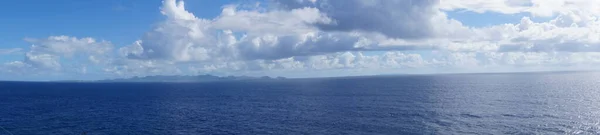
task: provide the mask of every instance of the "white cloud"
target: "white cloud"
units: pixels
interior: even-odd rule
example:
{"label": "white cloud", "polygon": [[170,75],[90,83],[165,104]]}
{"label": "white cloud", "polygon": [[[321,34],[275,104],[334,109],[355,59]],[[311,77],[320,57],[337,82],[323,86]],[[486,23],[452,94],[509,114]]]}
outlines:
{"label": "white cloud", "polygon": [[[129,63],[139,63],[120,68],[135,71],[131,66],[142,65],[143,70],[156,72],[161,68],[170,73],[191,71],[195,73],[206,72],[215,72],[294,71],[299,72],[325,70],[347,69],[382,70],[419,68],[439,68],[468,69],[499,67],[527,67],[543,65],[562,66],[581,65],[583,60],[594,57],[593,52],[599,51],[596,18],[573,12],[550,11],[561,15],[547,22],[534,22],[525,16],[519,24],[502,24],[479,28],[464,26],[460,21],[449,18],[445,13],[436,9],[451,10],[464,9],[482,13],[487,11],[508,14],[527,12],[535,14],[533,6],[544,4],[537,1],[461,1],[451,0],[438,2],[434,1],[423,1],[417,2],[406,0],[360,2],[352,1],[344,5],[330,1],[276,1],[282,8],[263,10],[242,9],[232,5],[224,7],[220,16],[213,19],[198,18],[186,10],[181,1],[167,0],[161,9],[163,14],[169,18],[153,30],[145,34],[143,38],[132,45],[120,49],[121,54],[134,59]],[[424,58],[419,54],[410,54],[399,52],[404,50],[419,50],[433,52],[434,58]],[[364,56],[361,51],[388,51],[379,55]],[[161,62],[172,63],[167,67],[151,66]],[[390,8],[398,4],[408,7],[404,9]],[[407,24],[406,26],[388,27],[397,24]],[[369,17],[372,19],[359,19],[355,17]],[[560,56],[552,55],[557,52],[562,52]],[[408,28],[420,28],[418,32]],[[371,25],[357,25],[362,23]],[[570,61],[577,58],[577,62]],[[414,18],[405,18],[418,15]]]}
{"label": "white cloud", "polygon": [[[137,76],[167,74],[202,74],[206,73],[229,74],[263,74],[300,72],[308,74],[329,71],[340,71],[372,73],[403,72],[408,73],[426,70],[432,72],[473,71],[504,71],[510,69],[561,69],[572,68],[583,69],[597,66],[600,62],[600,22],[598,18],[598,2],[578,0],[555,0],[551,1],[529,0],[395,0],[345,1],[323,0],[297,0],[291,1],[275,0],[277,7],[253,7],[249,8],[233,5],[224,6],[221,13],[216,18],[199,18],[185,9],[183,1],[165,0],[160,10],[166,18],[132,44],[115,49],[109,41],[98,41],[93,38],[80,38],[65,36],[53,36],[43,39],[26,39],[32,46],[25,54],[23,60],[4,63],[0,68],[5,72],[18,73],[69,72],[83,74],[94,72],[104,72],[119,76]],[[470,27],[448,16],[445,12],[459,10],[473,11],[478,13],[493,12],[504,14],[529,13],[533,16],[548,16],[548,22],[534,21],[529,17],[523,17],[520,22],[494,25],[483,27]],[[0,49],[0,54],[12,54],[20,49]]]}
{"label": "white cloud", "polygon": [[533,15],[533,16],[550,17],[557,15],[561,15],[574,13],[576,14],[595,15],[597,16],[600,12],[600,1],[594,0],[440,0],[440,9],[452,11],[453,10],[464,10],[476,12],[480,13],[489,12],[494,12],[506,14],[529,13]]}
{"label": "white cloud", "polygon": [[136,42],[132,47],[126,47],[132,49],[121,49],[130,58],[141,59],[156,59],[180,61],[208,61],[220,56],[223,55],[228,56],[224,53],[232,54],[226,51],[229,47],[226,39],[222,39],[218,35],[222,34],[227,37],[227,32],[222,32],[212,28],[210,20],[196,18],[192,13],[185,10],[183,1],[167,0],[162,3],[164,4],[160,11],[168,18],[151,31],[146,33],[141,40]]}
{"label": "white cloud", "polygon": [[[171,60],[181,62],[211,62],[266,59],[270,60],[286,58],[297,56],[306,56],[358,50],[362,51],[388,49],[379,45],[383,38],[376,35],[354,32],[327,32],[319,31],[312,23],[327,23],[332,21],[316,8],[306,7],[287,10],[281,10],[277,9],[264,12],[256,10],[240,10],[233,6],[224,7],[222,15],[213,20],[198,18],[184,9],[183,1],[167,0],[161,9],[163,14],[168,18],[154,29],[143,36],[141,40],[130,46],[121,48],[121,53],[125,53],[130,58],[144,60]],[[425,48],[431,48],[409,45],[397,47],[390,47],[395,50],[407,50]]]}
{"label": "white cloud", "polygon": [[27,53],[23,62],[29,64],[33,67],[39,69],[59,70],[60,70],[61,66],[61,65],[58,60],[59,58],[58,56],[47,54],[39,54]]}
{"label": "white cloud", "polygon": [[242,32],[249,35],[274,34],[279,35],[290,35],[317,32],[315,28],[305,24],[318,23],[328,23],[332,21],[319,11],[319,9],[306,7],[306,8],[293,9],[289,11],[279,10],[264,12],[256,10],[240,10],[235,6],[226,6],[223,10],[221,15],[214,20],[213,24],[215,28],[222,29],[233,30],[233,32]]}
{"label": "white cloud", "polygon": [[12,48],[10,49],[0,49],[0,55],[5,55],[18,53],[22,51],[22,48]]}
{"label": "white cloud", "polygon": [[88,38],[80,38],[65,36],[52,36],[45,39],[40,39],[26,38],[25,40],[30,43],[33,44],[30,48],[32,52],[50,54],[63,56],[70,57],[77,54],[96,55],[100,55],[105,54],[113,50],[113,46],[110,42],[104,41],[97,42],[95,39],[87,37]]}
{"label": "white cloud", "polygon": [[547,22],[533,22],[528,17],[524,17],[519,24],[511,24],[499,25],[483,28],[473,29],[475,32],[480,33],[471,40],[471,44],[479,42],[489,42],[495,44],[498,50],[496,51],[507,52],[600,52],[600,27],[597,27],[600,23],[597,19],[593,20],[588,20],[580,22],[574,21],[564,21],[566,16],[559,16]]}
{"label": "white cloud", "polygon": [[21,61],[14,61],[12,62],[8,62],[1,65],[0,68],[1,69],[0,72],[15,74],[25,74],[31,72],[27,70],[31,69],[30,68],[30,65],[25,63]]}
{"label": "white cloud", "polygon": [[[25,53],[23,60],[9,62],[4,64],[2,69],[9,69],[11,73],[25,73],[32,74],[45,73],[49,74],[57,72],[63,72],[67,73],[72,71],[68,70],[63,70],[64,66],[65,66],[61,60],[68,61],[76,65],[67,65],[69,67],[76,66],[80,66],[84,63],[92,62],[97,64],[109,58],[113,50],[113,46],[110,42],[104,41],[98,42],[92,38],[80,38],[65,36],[52,36],[45,39],[39,39],[27,38],[26,41],[32,44],[28,52]],[[74,67],[80,69],[80,67]]]}

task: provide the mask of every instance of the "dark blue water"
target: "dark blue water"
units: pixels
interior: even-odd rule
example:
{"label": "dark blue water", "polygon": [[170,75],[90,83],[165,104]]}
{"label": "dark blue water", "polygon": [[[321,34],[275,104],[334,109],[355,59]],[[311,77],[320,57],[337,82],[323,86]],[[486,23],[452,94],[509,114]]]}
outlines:
{"label": "dark blue water", "polygon": [[[415,76],[341,78],[273,81],[202,83],[15,83],[6,82],[0,83],[0,126],[15,135],[28,134],[80,134],[84,132],[88,134],[468,134],[472,133],[495,134],[600,134],[600,73],[575,73],[478,74]],[[5,130],[1,134],[8,134]]]}

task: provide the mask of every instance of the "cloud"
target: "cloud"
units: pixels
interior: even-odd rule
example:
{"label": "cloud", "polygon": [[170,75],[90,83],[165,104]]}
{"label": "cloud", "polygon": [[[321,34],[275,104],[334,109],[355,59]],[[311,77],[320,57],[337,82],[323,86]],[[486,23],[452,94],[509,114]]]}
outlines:
{"label": "cloud", "polygon": [[[71,67],[81,69],[79,66],[84,66],[84,63],[92,62],[97,64],[109,58],[113,51],[113,46],[110,42],[104,41],[97,42],[94,38],[80,38],[65,36],[53,36],[43,39],[27,38],[24,40],[32,44],[28,52],[25,53],[23,60],[10,62],[3,64],[3,69],[7,69],[12,73],[27,73],[31,74],[61,72],[65,66],[61,59],[68,61],[75,65],[67,65],[67,67]],[[69,72],[72,70],[67,70],[64,72]]]}
{"label": "cloud", "polygon": [[[198,18],[186,10],[182,1],[167,0],[161,9],[167,19],[132,45],[120,49],[120,53],[134,61],[150,63],[165,62],[183,72],[231,72],[254,71],[293,70],[304,71],[308,70],[359,69],[384,69],[420,67],[441,68],[449,67],[468,69],[496,66],[523,66],[538,60],[540,65],[550,64],[560,65],[551,61],[567,62],[563,60],[550,59],[548,54],[562,52],[570,54],[600,51],[594,34],[596,21],[591,17],[584,17],[580,14],[566,12],[547,22],[534,22],[528,17],[524,17],[519,24],[501,24],[478,28],[465,26],[459,21],[451,18],[437,9],[448,10],[465,9],[484,13],[488,11],[512,14],[526,11],[536,2],[516,1],[440,1],[410,1],[406,0],[378,1],[350,1],[343,3],[332,1],[275,1],[279,7],[271,9],[242,9],[235,5],[225,6],[219,16],[212,19]],[[440,56],[427,59],[417,54],[406,54],[401,51],[428,51]],[[381,55],[365,56],[360,53],[369,51],[386,52]],[[404,8],[393,8],[401,4]],[[500,4],[493,8],[493,3]],[[412,28],[419,28],[416,33]],[[151,69],[157,66],[147,66]],[[472,7],[479,5],[483,7]],[[177,71],[173,69],[168,72]]]}
{"label": "cloud", "polygon": [[45,39],[27,38],[24,40],[32,44],[30,49],[30,53],[36,53],[56,55],[60,56],[71,57],[78,54],[89,55],[100,55],[108,53],[113,51],[113,46],[110,42],[104,41],[97,42],[95,39],[87,37],[85,38],[80,38],[65,36],[51,36]]}
{"label": "cloud", "polygon": [[278,10],[262,11],[259,9],[244,10],[235,5],[231,5],[225,7],[222,11],[221,15],[214,20],[213,24],[215,28],[222,29],[231,30],[234,32],[243,32],[249,35],[271,34],[280,35],[288,35],[309,33],[318,31],[315,28],[306,24],[319,23],[328,23],[332,20],[324,15],[319,9],[307,7],[289,10]]}
{"label": "cloud", "polygon": [[273,35],[266,35],[245,40],[240,41],[239,45],[240,47],[240,54],[247,59],[270,59],[268,60],[287,58],[295,56],[308,56],[346,51],[357,50],[363,47],[360,46],[368,46],[373,45],[368,43],[364,44],[360,42],[368,40],[359,36],[355,36],[346,34],[324,33],[308,33],[304,35],[281,36]]}
{"label": "cloud", "polygon": [[[199,18],[187,10],[183,1],[173,0],[165,0],[159,11],[166,17],[132,44],[115,48],[111,42],[98,40],[90,37],[53,36],[39,39],[28,38],[25,40],[33,45],[23,53],[23,59],[4,63],[0,67],[3,73],[38,74],[60,73],[69,74],[83,74],[98,73],[124,77],[130,76],[196,74],[242,75],[249,74],[300,73],[304,74],[332,72],[372,73],[455,72],[473,72],[546,69],[591,68],[598,66],[600,54],[600,22],[596,14],[594,2],[567,0],[556,0],[555,3],[533,0],[493,0],[485,1],[441,0],[371,0],[367,1],[351,0],[344,1],[328,0],[273,0],[263,6],[225,5],[218,16],[211,18]],[[479,13],[494,12],[505,14],[530,13],[532,16],[523,17],[519,22],[493,25],[482,27],[470,27],[444,13],[459,10]],[[18,49],[0,49],[0,54],[13,54],[22,50]],[[533,16],[548,16],[547,21],[534,21]]]}
{"label": "cloud", "polygon": [[595,19],[579,21],[575,21],[572,17],[562,15],[545,22],[534,22],[528,17],[523,17],[519,23],[515,24],[507,24],[481,28],[476,28],[472,30],[478,33],[477,36],[473,36],[469,42],[470,44],[474,44],[481,42],[493,45],[495,49],[488,49],[488,51],[511,52],[600,52],[600,35],[598,32],[600,29],[596,24],[600,24],[599,20]]}
{"label": "cloud", "polygon": [[301,72],[310,73],[323,71],[344,70],[359,70],[374,71],[380,69],[397,69],[399,70],[409,68],[424,67],[427,63],[417,54],[407,54],[400,52],[388,52],[382,55],[366,56],[362,54],[362,52],[343,52],[338,53],[326,54],[320,55],[291,57],[289,58],[274,60],[258,60],[203,64],[190,64],[188,69],[198,73],[214,72],[237,73],[243,74],[256,72],[265,73],[265,71],[272,72]]}
{"label": "cloud", "polygon": [[492,12],[496,12],[506,14],[514,14],[524,12],[530,7],[527,6],[532,6],[532,3],[528,0],[441,0],[438,8],[445,10],[464,10],[471,11],[479,13]]}
{"label": "cloud", "polygon": [[27,53],[23,62],[24,63],[31,65],[31,67],[38,69],[44,69],[55,70],[60,70],[61,66],[58,59],[59,59],[59,57],[54,55],[48,54],[39,54]]}
{"label": "cloud", "polygon": [[6,55],[18,53],[22,51],[22,48],[12,48],[10,49],[0,49],[0,55]]}
{"label": "cloud", "polygon": [[283,8],[293,9],[309,7],[317,8],[333,20],[333,22],[317,22],[312,24],[324,31],[344,31],[349,32],[353,31],[372,32],[380,33],[392,38],[413,39],[418,39],[431,37],[435,35],[433,28],[432,18],[438,13],[434,7],[439,3],[438,0],[371,0],[367,1],[361,0],[346,0],[342,1],[330,0],[301,1],[289,0],[276,0]]}
{"label": "cloud", "polygon": [[529,13],[534,16],[547,17],[552,17],[556,15],[570,14],[571,13],[593,15],[600,13],[600,10],[597,9],[600,8],[600,1],[590,0],[441,0],[439,8],[447,11],[462,10],[472,11],[477,13],[494,12],[506,14]]}
{"label": "cloud", "polygon": [[3,73],[17,74],[21,75],[25,74],[30,73],[29,69],[31,69],[31,65],[25,63],[21,61],[12,61],[14,62],[9,62],[5,63],[0,66],[0,73],[5,72]]}
{"label": "cloud", "polygon": [[180,61],[206,61],[218,56],[227,51],[227,44],[217,44],[221,41],[226,41],[217,37],[220,32],[212,28],[210,20],[196,18],[192,13],[185,10],[183,1],[169,0],[163,1],[163,6],[160,12],[168,18],[151,31],[146,33],[143,37],[132,46],[135,46],[135,52],[127,52],[127,49],[123,49],[129,58],[138,59],[156,59]]}
{"label": "cloud", "polygon": [[431,48],[408,45],[396,47],[381,47],[379,43],[386,37],[354,32],[328,32],[322,31],[310,24],[321,23],[327,23],[332,20],[325,16],[318,8],[306,7],[287,10],[273,10],[269,11],[249,10],[242,10],[234,6],[228,6],[224,8],[222,14],[214,19],[204,19],[196,17],[185,9],[183,1],[166,0],[160,12],[168,18],[151,31],[147,32],[141,39],[132,45],[119,49],[129,58],[143,60],[170,60],[180,62],[208,62],[223,61],[256,60],[264,59],[271,60],[300,56],[307,56],[349,51],[367,51],[372,50],[377,51],[382,49],[391,48],[398,50],[405,50]]}

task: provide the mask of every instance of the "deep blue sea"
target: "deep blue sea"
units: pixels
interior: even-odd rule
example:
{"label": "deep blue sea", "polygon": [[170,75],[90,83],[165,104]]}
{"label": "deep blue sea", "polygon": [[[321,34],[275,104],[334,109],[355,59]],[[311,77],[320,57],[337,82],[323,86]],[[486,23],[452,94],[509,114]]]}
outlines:
{"label": "deep blue sea", "polygon": [[557,134],[600,134],[600,73],[588,72],[565,72],[559,73],[468,74],[359,77],[282,80],[197,83],[43,83],[21,82],[0,82],[0,134],[28,135],[67,134],[140,134],[144,135],[157,134]]}

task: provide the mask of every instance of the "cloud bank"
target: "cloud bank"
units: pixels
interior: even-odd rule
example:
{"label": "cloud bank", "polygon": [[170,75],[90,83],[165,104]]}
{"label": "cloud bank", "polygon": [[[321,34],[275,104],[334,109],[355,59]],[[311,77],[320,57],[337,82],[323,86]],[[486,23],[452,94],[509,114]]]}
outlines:
{"label": "cloud bank", "polygon": [[[484,72],[516,70],[537,70],[592,69],[600,62],[600,30],[598,16],[600,3],[592,1],[572,0],[543,1],[537,0],[442,0],[349,0],[345,1],[327,0],[272,0],[262,6],[228,5],[223,7],[220,15],[213,18],[199,18],[187,10],[184,1],[164,0],[159,12],[166,17],[152,29],[140,35],[140,39],[129,45],[117,47],[108,41],[99,41],[90,37],[53,36],[41,39],[27,38],[26,41],[33,45],[25,52],[22,60],[7,62],[0,66],[5,74],[88,74],[92,72],[122,76],[138,76],[162,74],[236,74],[287,75],[295,73],[314,73],[326,71],[338,71],[350,73],[369,73],[456,72],[473,71]],[[471,27],[447,15],[447,12],[462,12],[512,14],[529,14],[517,22],[480,27]],[[1,49],[0,55],[12,54],[24,50],[18,49]],[[533,17],[545,17],[547,21],[534,21]]]}

